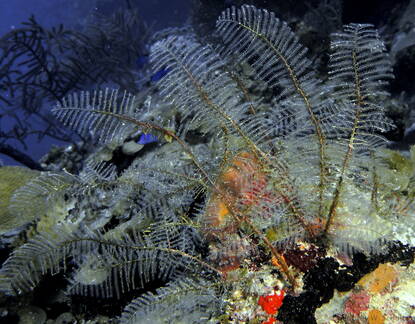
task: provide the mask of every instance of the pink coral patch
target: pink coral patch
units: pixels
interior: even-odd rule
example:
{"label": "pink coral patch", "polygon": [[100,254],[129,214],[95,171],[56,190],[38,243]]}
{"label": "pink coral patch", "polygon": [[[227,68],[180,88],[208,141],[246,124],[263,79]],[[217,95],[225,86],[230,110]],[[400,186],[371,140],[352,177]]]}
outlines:
{"label": "pink coral patch", "polygon": [[363,311],[368,310],[369,303],[370,299],[370,296],[364,291],[362,291],[351,295],[345,304],[345,312],[347,313],[351,313],[357,315],[358,315]]}

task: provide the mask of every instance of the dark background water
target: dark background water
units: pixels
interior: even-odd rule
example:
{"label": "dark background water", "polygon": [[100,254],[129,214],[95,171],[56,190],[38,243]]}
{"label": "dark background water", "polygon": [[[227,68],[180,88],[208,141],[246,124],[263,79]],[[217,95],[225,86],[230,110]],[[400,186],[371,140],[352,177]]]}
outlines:
{"label": "dark background water", "polygon": [[[53,26],[62,23],[69,27],[72,27],[82,23],[85,18],[94,11],[105,13],[115,10],[117,7],[126,5],[127,1],[123,0],[106,0],[102,1],[92,0],[0,0],[0,34],[2,35],[10,29],[16,28],[32,14],[36,17],[38,21],[46,26]],[[130,2],[138,5],[140,9],[142,17],[147,23],[154,24],[155,29],[159,29],[171,26],[180,25],[184,23],[189,14],[191,0],[130,0]]]}

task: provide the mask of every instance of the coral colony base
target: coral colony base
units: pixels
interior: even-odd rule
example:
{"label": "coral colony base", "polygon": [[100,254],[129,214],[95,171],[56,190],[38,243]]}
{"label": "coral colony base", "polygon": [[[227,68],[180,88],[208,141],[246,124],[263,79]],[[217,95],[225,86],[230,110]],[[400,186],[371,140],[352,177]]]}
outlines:
{"label": "coral colony base", "polygon": [[[7,296],[26,295],[65,273],[68,296],[83,296],[127,304],[120,316],[111,320],[115,323],[296,323],[327,323],[336,317],[336,322],[409,323],[414,307],[413,255],[415,150],[407,156],[386,149],[382,133],[393,127],[384,112],[383,104],[388,97],[386,86],[393,73],[384,45],[373,25],[350,24],[332,35],[328,77],[319,78],[305,49],[288,26],[271,12],[250,6],[224,10],[217,21],[217,32],[223,40],[220,47],[199,43],[193,33],[170,34],[152,44],[150,59],[155,71],[166,71],[158,82],[160,95],[173,113],[166,113],[166,106],[140,107],[133,95],[115,89],[71,94],[52,110],[61,122],[82,135],[93,133],[100,146],[88,159],[79,175],[62,171],[38,173],[11,167],[0,168],[2,233],[30,222],[34,224],[27,232],[28,242],[17,246],[0,270],[0,291]],[[124,153],[130,150],[142,152],[129,165],[112,163],[107,155],[121,145]],[[140,144],[146,133],[158,136],[158,144]],[[254,83],[266,85],[266,96],[250,92]],[[138,134],[139,144],[130,141]]]}

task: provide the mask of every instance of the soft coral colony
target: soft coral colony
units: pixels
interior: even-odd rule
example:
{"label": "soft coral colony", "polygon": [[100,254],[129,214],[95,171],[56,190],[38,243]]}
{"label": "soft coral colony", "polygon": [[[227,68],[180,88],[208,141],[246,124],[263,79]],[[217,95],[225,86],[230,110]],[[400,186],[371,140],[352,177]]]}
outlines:
{"label": "soft coral colony", "polygon": [[[287,24],[270,12],[250,6],[228,8],[217,20],[217,31],[223,40],[219,48],[198,43],[194,34],[172,35],[153,44],[150,59],[155,71],[168,71],[158,83],[160,94],[177,112],[178,122],[155,118],[138,107],[134,96],[116,91],[105,90],[71,95],[53,110],[58,119],[81,134],[93,131],[100,143],[121,142],[136,131],[159,135],[160,140],[169,139],[154,151],[141,156],[120,174],[113,168],[94,164],[79,175],[44,173],[16,191],[11,199],[11,210],[35,213],[26,202],[31,198],[42,204],[42,212],[33,217],[44,224],[29,242],[17,248],[3,266],[0,275],[2,292],[12,295],[25,293],[35,288],[44,274],[72,270],[68,293],[100,297],[118,298],[127,292],[158,285],[158,289],[140,295],[126,307],[120,319],[122,323],[167,322],[276,322],[287,298],[294,300],[303,291],[303,275],[327,256],[350,265],[356,253],[369,257],[387,254],[395,240],[412,245],[414,217],[413,200],[415,191],[412,180],[415,159],[385,150],[386,141],[381,134],[393,127],[381,104],[387,97],[386,84],[392,76],[391,66],[383,43],[372,25],[350,24],[332,36],[328,78],[319,80],[307,53]],[[266,84],[266,91],[271,100],[250,92],[249,79],[239,70],[250,70],[257,82]],[[112,222],[101,220],[103,212],[94,212],[94,205],[86,201],[103,194],[110,201],[102,208]],[[129,205],[129,213],[120,215],[121,204]],[[68,193],[83,199],[84,203],[70,199]]]}

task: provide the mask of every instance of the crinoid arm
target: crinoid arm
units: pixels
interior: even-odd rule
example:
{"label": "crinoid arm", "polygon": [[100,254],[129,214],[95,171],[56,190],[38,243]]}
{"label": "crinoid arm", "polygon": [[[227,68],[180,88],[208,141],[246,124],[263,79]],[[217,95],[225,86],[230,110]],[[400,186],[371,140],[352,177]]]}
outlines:
{"label": "crinoid arm", "polygon": [[362,24],[349,24],[344,27],[344,32],[333,34],[331,46],[332,52],[330,59],[329,72],[333,97],[336,99],[339,110],[335,119],[331,122],[331,127],[334,133],[335,143],[339,146],[337,156],[341,156],[338,166],[340,170],[336,181],[336,185],[329,211],[325,232],[329,230],[334,221],[344,185],[345,178],[352,173],[365,168],[364,156],[380,146],[384,146],[387,141],[380,135],[393,127],[392,123],[385,115],[384,108],[376,102],[389,95],[385,88],[388,80],[392,78],[392,69],[384,45],[377,32],[372,25]]}
{"label": "crinoid arm", "polygon": [[137,108],[136,104],[136,100],[134,96],[125,92],[120,94],[118,90],[109,90],[107,87],[104,91],[98,90],[91,92],[84,92],[72,94],[63,99],[52,111],[58,119],[66,126],[77,132],[78,134],[94,136],[101,142],[105,143],[114,140],[121,141],[134,130],[133,125],[128,119],[134,120]]}
{"label": "crinoid arm", "polygon": [[218,296],[217,289],[214,284],[204,280],[188,278],[183,278],[170,282],[167,286],[160,288],[154,293],[149,292],[133,300],[124,310],[119,321],[123,324],[150,323],[198,323],[208,321],[213,315],[217,315],[222,303],[221,298]]}
{"label": "crinoid arm", "polygon": [[191,272],[203,264],[194,253],[194,245],[192,229],[182,225],[177,225],[177,220],[163,219],[155,222],[144,230],[132,230],[126,233],[92,231],[84,232],[77,230],[75,226],[64,225],[58,226],[48,232],[37,235],[27,243],[18,248],[4,264],[0,273],[0,290],[9,295],[16,295],[25,293],[34,289],[45,274],[56,274],[62,271],[66,271],[69,265],[76,267],[68,289],[69,294],[120,298],[121,294],[130,290],[143,287],[149,282],[158,280],[164,282],[186,270]]}

